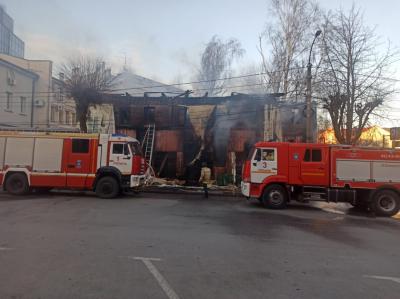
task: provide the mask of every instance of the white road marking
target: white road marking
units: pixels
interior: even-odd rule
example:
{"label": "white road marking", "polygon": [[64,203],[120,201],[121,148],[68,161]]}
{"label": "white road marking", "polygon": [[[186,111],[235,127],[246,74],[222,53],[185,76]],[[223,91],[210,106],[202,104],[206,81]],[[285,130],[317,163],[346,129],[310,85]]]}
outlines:
{"label": "white road marking", "polygon": [[327,207],[322,207],[322,210],[326,211],[326,212],[338,214],[343,215],[344,215],[346,214],[342,211],[337,210],[333,208]]}
{"label": "white road marking", "polygon": [[142,261],[150,272],[154,277],[156,279],[160,286],[168,297],[170,299],[179,299],[179,297],[166,280],[153,264],[152,261],[161,261],[161,259],[157,258],[134,257],[127,257],[129,258]]}
{"label": "white road marking", "polygon": [[383,280],[387,280],[395,282],[400,284],[400,278],[394,277],[379,276],[371,275],[364,275],[364,277],[376,279]]}
{"label": "white road marking", "polygon": [[6,251],[13,250],[13,248],[1,247],[0,246],[0,251]]}
{"label": "white road marking", "polygon": [[161,259],[159,258],[154,258],[138,257],[127,257],[135,260],[142,260],[157,261],[161,261]]}

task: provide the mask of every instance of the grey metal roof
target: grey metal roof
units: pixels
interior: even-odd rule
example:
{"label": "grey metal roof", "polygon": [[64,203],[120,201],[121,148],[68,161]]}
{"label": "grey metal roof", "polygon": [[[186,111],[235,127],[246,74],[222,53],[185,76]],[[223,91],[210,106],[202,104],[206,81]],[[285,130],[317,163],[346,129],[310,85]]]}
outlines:
{"label": "grey metal roof", "polygon": [[184,91],[174,86],[169,86],[165,84],[149,79],[133,73],[133,72],[128,70],[124,70],[124,71],[115,76],[112,81],[112,93],[117,94],[128,93],[133,96],[143,95],[145,93],[157,93],[176,94],[180,94]]}

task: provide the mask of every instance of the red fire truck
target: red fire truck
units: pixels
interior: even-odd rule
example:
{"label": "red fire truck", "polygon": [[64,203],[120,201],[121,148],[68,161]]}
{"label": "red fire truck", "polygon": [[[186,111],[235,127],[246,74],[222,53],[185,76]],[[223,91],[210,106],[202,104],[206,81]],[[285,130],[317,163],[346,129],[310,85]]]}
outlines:
{"label": "red fire truck", "polygon": [[115,198],[124,188],[137,188],[144,184],[146,167],[145,160],[142,155],[139,143],[136,139],[122,135],[36,132],[0,132],[0,183],[7,192],[16,195],[23,195],[34,189],[70,188],[71,189],[94,190],[99,197],[106,198]]}
{"label": "red fire truck", "polygon": [[244,164],[242,176],[243,180],[241,186],[242,194],[248,198],[258,198],[266,208],[282,209],[286,207],[288,202],[292,200],[303,202],[314,200],[333,202],[349,202],[355,206],[372,209],[377,215],[386,216],[392,216],[398,213],[400,208],[400,150],[371,148],[350,146],[315,144],[268,142],[258,142],[251,152],[249,158]]}

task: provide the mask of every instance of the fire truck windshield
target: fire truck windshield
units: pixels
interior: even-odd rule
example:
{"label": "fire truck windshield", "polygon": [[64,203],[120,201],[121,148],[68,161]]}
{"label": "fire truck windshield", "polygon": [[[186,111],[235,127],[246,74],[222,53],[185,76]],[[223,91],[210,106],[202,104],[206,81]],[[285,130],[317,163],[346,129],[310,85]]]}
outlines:
{"label": "fire truck windshield", "polygon": [[129,144],[131,151],[133,155],[142,155],[141,147],[140,146],[138,142],[130,142]]}

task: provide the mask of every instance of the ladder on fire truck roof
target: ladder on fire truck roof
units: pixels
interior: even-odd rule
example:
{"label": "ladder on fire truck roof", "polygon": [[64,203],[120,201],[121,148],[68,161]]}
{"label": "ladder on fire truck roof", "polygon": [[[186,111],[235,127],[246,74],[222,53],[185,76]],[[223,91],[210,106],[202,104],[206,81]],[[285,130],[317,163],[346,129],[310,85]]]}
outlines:
{"label": "ladder on fire truck roof", "polygon": [[155,124],[149,124],[145,126],[146,130],[146,131],[142,144],[142,150],[144,153],[145,158],[147,163],[151,166],[153,153],[154,146],[155,132]]}

